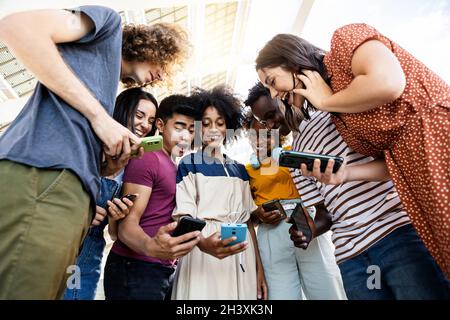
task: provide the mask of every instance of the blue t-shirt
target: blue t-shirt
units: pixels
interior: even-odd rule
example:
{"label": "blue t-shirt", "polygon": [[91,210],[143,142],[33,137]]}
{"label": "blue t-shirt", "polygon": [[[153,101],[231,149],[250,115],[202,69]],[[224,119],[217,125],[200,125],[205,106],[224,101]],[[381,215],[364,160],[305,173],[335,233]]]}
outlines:
{"label": "blue t-shirt", "polygon": [[[38,168],[70,169],[78,176],[94,202],[98,195],[100,183],[100,169],[102,153],[102,144],[91,127],[89,121],[79,112],[70,106],[42,84],[38,82],[32,95],[18,116],[0,139],[0,159],[5,159]],[[120,76],[122,36],[121,18],[115,11],[109,8],[97,6],[83,6],[72,10],[72,12],[81,12],[87,15],[93,22],[95,26],[92,31],[76,42],[57,44],[58,49],[64,60],[69,67],[108,112],[112,116]]]}

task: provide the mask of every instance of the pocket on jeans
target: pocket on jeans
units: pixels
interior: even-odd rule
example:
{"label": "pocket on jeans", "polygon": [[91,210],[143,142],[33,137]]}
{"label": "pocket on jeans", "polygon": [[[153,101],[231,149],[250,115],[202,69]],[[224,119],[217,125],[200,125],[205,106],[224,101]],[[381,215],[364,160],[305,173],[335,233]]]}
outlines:
{"label": "pocket on jeans", "polygon": [[[50,181],[44,181],[47,182],[43,184],[42,189],[44,190],[37,190],[37,193],[36,200],[42,200],[46,198],[61,182],[66,177],[68,173],[68,169],[62,169],[57,176],[55,171],[55,178],[53,179],[47,179]],[[38,171],[38,177],[39,175],[50,174],[41,171]],[[40,186],[40,181],[39,181],[38,182],[38,188],[42,186]],[[44,180],[44,177],[40,179]]]}

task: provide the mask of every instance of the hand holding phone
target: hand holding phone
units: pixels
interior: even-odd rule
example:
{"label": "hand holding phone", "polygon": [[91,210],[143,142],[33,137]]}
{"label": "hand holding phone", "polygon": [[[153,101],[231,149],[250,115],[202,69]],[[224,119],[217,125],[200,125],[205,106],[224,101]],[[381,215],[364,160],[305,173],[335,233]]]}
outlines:
{"label": "hand holding phone", "polygon": [[334,160],[333,173],[337,172],[345,160],[341,157],[328,155],[309,153],[304,152],[286,151],[282,151],[280,155],[279,164],[281,166],[288,167],[296,169],[300,169],[302,164],[306,165],[308,171],[313,171],[314,163],[315,159],[320,160],[320,171],[325,173],[329,160]]}
{"label": "hand holding phone", "polygon": [[[148,152],[157,151],[161,150],[163,146],[163,140],[162,136],[152,136],[150,137],[145,137],[141,139],[141,143],[140,145],[144,150],[144,152]],[[138,154],[133,152],[132,156],[136,156]]]}
{"label": "hand holding phone", "polygon": [[177,226],[173,232],[171,237],[177,237],[193,231],[202,231],[206,224],[206,222],[202,220],[188,216],[184,216],[180,218],[180,219]]}
{"label": "hand holding phone", "polygon": [[280,215],[280,220],[286,218],[286,213],[283,206],[280,201],[279,199],[275,199],[266,202],[262,204],[262,207],[266,213],[276,211],[278,211]]}
{"label": "hand holding phone", "polygon": [[237,239],[226,245],[228,247],[245,241],[246,240],[247,230],[247,225],[245,224],[221,223],[221,239],[224,240],[232,237],[236,237]]}

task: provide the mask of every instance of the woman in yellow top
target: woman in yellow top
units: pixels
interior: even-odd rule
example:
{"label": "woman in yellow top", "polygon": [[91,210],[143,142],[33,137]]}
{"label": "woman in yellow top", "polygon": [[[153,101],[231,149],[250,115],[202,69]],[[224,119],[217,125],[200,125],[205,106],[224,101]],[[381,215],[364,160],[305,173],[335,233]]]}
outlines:
{"label": "woman in yellow top", "polygon": [[[334,256],[334,249],[329,232],[312,240],[306,250],[296,248],[290,239],[289,232],[290,224],[282,221],[283,217],[272,215],[256,216],[262,223],[258,226],[257,239],[264,272],[269,289],[268,300],[329,299],[346,299],[341,277]],[[269,131],[265,134],[265,130],[260,132],[263,127],[256,121],[251,120],[249,134],[257,159],[253,157],[252,163],[247,165],[246,169],[250,178],[250,184],[252,195],[256,205],[260,206],[265,202],[276,199],[295,199],[300,197],[292,179],[288,168],[280,167],[273,161],[272,152],[277,146],[277,139],[269,133],[275,130]]]}

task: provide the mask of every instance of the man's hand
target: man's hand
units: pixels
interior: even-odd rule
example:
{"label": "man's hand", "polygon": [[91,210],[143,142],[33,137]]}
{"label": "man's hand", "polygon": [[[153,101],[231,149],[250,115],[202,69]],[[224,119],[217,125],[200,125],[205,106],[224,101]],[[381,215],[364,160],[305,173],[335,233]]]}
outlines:
{"label": "man's hand", "polygon": [[251,213],[257,217],[264,223],[272,225],[278,225],[278,224],[281,220],[285,219],[285,216],[281,214],[279,210],[277,210],[266,212],[263,208],[262,206],[261,206]]}
{"label": "man's hand", "polygon": [[95,132],[104,145],[104,150],[105,154],[119,159],[122,155],[129,157],[132,152],[136,152],[140,146],[141,139],[134,134],[111,117],[105,112],[100,112],[99,114],[93,117],[90,121]]}
{"label": "man's hand", "polygon": [[[124,153],[118,158],[108,155],[104,152],[106,162],[103,164],[101,174],[103,176],[109,176],[113,175],[121,170],[128,164],[129,160],[130,160],[131,156]],[[132,157],[137,159],[141,159],[144,154],[144,148],[139,146],[137,155],[133,156]],[[135,149],[134,144],[131,150]]]}
{"label": "man's hand", "polygon": [[236,237],[232,237],[227,239],[222,240],[219,231],[206,238],[201,239],[199,245],[199,249],[204,252],[213,256],[219,259],[223,259],[229,256],[242,252],[248,248],[248,243],[245,241],[241,243],[236,244],[232,246],[226,247],[228,244],[236,240]]}
{"label": "man's hand", "polygon": [[195,231],[176,237],[172,237],[170,233],[175,230],[178,222],[173,222],[173,223],[160,227],[157,233],[153,238],[149,238],[146,244],[148,256],[164,259],[177,259],[189,253],[197,245],[200,240],[200,231]]}
{"label": "man's hand", "polygon": [[[126,217],[129,213],[131,208],[134,204],[132,201],[124,197],[123,199],[114,198],[112,202],[108,200],[108,217],[114,221],[120,220]],[[138,194],[135,195],[138,196]]]}
{"label": "man's hand", "polygon": [[96,211],[95,216],[91,224],[91,226],[97,226],[101,224],[101,223],[105,218],[107,214],[106,210],[103,208],[99,206],[96,206]]}
{"label": "man's hand", "polygon": [[309,244],[306,240],[308,240],[306,238],[301,231],[298,231],[295,226],[291,226],[289,229],[290,238],[293,242],[296,247],[303,249],[307,249],[307,248]]}

